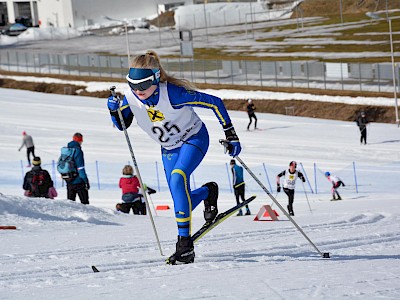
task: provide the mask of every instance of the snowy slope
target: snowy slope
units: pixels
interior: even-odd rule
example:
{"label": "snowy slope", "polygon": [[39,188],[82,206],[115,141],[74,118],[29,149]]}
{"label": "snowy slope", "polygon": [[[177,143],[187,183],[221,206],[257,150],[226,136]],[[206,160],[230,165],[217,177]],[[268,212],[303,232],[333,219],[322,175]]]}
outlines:
{"label": "snowy slope", "polygon": [[[273,204],[269,198],[246,173],[249,194],[257,194],[257,199],[251,204],[252,216],[230,218],[197,243],[195,264],[180,266],[166,266],[162,261],[174,251],[177,231],[172,210],[159,212],[154,216],[164,256],[160,255],[148,216],[135,216],[116,213],[113,208],[120,195],[117,183],[122,167],[130,158],[124,135],[111,126],[104,99],[77,97],[0,89],[0,200],[0,225],[16,225],[18,230],[0,231],[0,299],[282,299],[398,299],[400,295],[400,237],[399,177],[400,173],[399,130],[394,124],[370,124],[367,146],[359,146],[359,133],[354,123],[264,114],[258,114],[260,131],[246,131],[247,115],[243,112],[230,112],[243,146],[242,158],[268,188],[261,164],[268,165],[271,180],[293,160],[303,163],[313,187],[313,162],[318,165],[319,193],[314,194],[298,182],[295,197],[295,220],[318,248],[331,254],[331,259],[324,259],[281,212],[278,222],[253,222],[254,215],[263,204]],[[88,171],[92,186],[90,193],[91,205],[86,206],[66,200],[65,188],[58,186],[59,196],[56,200],[29,199],[22,196],[20,161],[25,159],[25,152],[17,152],[23,129],[32,135],[37,147],[37,153],[45,163],[57,158],[59,149],[70,140],[73,133],[80,130],[84,136],[83,148],[87,164],[92,166],[96,160],[109,163],[102,173],[108,185],[99,191],[96,187],[96,174]],[[197,110],[209,129],[211,144],[206,159],[195,175],[198,186],[212,178],[221,184],[220,209],[224,210],[235,203],[225,179],[225,163],[229,161],[218,142],[223,133],[213,114],[204,110]],[[147,183],[156,175],[146,168],[147,164],[159,160],[159,148],[136,127],[129,130],[137,160]],[[320,172],[328,170],[343,177],[348,186],[341,189],[343,201],[331,202],[329,188]],[[172,204],[168,192],[164,190],[151,196],[154,204]],[[202,212],[200,206],[194,213],[194,229],[202,224]],[[356,161],[359,191],[355,191],[351,163]],[[288,198],[281,192],[276,198],[285,207]],[[93,274],[90,265],[96,265],[102,272]]]}

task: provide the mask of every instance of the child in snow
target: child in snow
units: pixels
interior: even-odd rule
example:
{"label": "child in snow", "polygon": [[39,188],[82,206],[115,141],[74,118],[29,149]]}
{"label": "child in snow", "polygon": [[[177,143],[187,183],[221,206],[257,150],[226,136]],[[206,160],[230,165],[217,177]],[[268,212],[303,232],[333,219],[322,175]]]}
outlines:
{"label": "child in snow", "polygon": [[296,170],[297,164],[295,161],[291,161],[289,165],[289,169],[285,170],[278,174],[276,178],[277,184],[277,192],[281,191],[280,181],[280,177],[284,176],[283,183],[283,189],[286,194],[288,197],[288,203],[287,207],[290,215],[294,216],[293,206],[295,189],[295,183],[297,178],[299,178],[304,182],[305,182],[305,178],[303,174],[299,171]]}
{"label": "child in snow", "polygon": [[47,170],[41,168],[41,161],[40,157],[35,157],[32,162],[33,165],[32,170],[28,171],[25,175],[23,185],[24,195],[28,197],[41,197],[53,199],[58,195],[54,187],[53,182]]}
{"label": "child in snow", "polygon": [[[328,180],[332,183],[332,193],[333,197],[331,200],[331,201],[338,200],[342,200],[337,190],[341,185],[344,186],[346,186],[345,185],[339,177],[333,175],[329,172],[325,172],[325,175]],[[337,194],[337,199],[336,197]]]}
{"label": "child in snow", "polygon": [[125,165],[122,171],[122,176],[119,181],[119,186],[122,190],[122,203],[118,203],[116,206],[116,209],[124,213],[129,213],[132,208],[132,210],[134,215],[145,214],[145,204],[142,200],[143,195],[139,193],[140,184],[138,179],[133,173],[133,168],[129,165]]}
{"label": "child in snow", "polygon": [[209,136],[205,125],[196,113],[193,108],[198,107],[212,109],[223,128],[228,145],[227,149],[230,155],[234,157],[240,154],[241,146],[227,111],[221,99],[214,96],[196,91],[195,86],[188,81],[175,78],[167,74],[161,64],[158,55],[153,51],[149,51],[145,54],[137,56],[131,60],[129,72],[126,78],[129,86],[125,93],[121,108],[119,108],[119,101],[112,96],[108,97],[108,107],[112,119],[118,130],[123,130],[117,110],[120,109],[126,126],[130,127],[134,116],[138,125],[153,139],[161,146],[161,153],[166,177],[173,200],[178,232],[178,240],[176,244],[176,251],[167,260],[167,264],[190,263],[194,261],[195,255],[193,242],[191,238],[192,212],[202,201],[205,205],[204,216],[206,222],[212,222],[217,215],[218,184],[214,182],[209,182],[195,190],[191,190],[189,183],[190,176],[204,158],[209,146]]}

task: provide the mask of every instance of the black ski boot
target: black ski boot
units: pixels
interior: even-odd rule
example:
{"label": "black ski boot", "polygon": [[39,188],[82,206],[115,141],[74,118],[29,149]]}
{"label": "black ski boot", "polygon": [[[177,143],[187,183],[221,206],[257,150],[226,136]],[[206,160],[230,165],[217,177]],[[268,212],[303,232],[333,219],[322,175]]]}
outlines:
{"label": "black ski boot", "polygon": [[287,205],[288,213],[289,211],[290,216],[294,216],[293,208],[291,206]]}
{"label": "black ski boot", "polygon": [[245,215],[251,215],[251,211],[250,211],[249,207],[246,207],[246,211]]}
{"label": "black ski boot", "polygon": [[193,242],[190,236],[188,237],[178,236],[178,240],[176,244],[176,252],[169,257],[166,261],[167,264],[175,265],[178,264],[186,264],[193,263],[194,261],[195,255]]}
{"label": "black ski boot", "polygon": [[214,220],[218,213],[217,203],[218,195],[219,191],[217,183],[213,182],[210,182],[203,185],[203,186],[207,187],[209,191],[208,197],[204,200],[205,209],[204,210],[204,217],[206,221],[206,223],[212,222]]}

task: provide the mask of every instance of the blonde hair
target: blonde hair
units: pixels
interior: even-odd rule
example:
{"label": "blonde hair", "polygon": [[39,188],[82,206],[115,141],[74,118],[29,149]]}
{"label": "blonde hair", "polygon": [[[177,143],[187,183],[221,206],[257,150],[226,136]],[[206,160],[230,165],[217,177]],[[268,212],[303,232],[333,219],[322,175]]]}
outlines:
{"label": "blonde hair", "polygon": [[152,50],[148,50],[144,55],[139,55],[131,59],[130,64],[130,68],[137,68],[160,69],[160,82],[168,82],[185,88],[188,90],[195,90],[197,89],[195,85],[187,80],[183,79],[179,79],[172,76],[168,75],[164,69],[161,64],[160,59],[156,52]]}
{"label": "blonde hair", "polygon": [[133,170],[132,166],[129,165],[125,165],[122,171],[122,174],[125,175],[133,175]]}

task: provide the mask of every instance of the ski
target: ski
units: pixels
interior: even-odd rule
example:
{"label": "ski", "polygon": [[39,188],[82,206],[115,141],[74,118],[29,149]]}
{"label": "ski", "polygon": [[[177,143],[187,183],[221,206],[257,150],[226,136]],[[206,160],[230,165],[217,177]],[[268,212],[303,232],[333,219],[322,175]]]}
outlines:
{"label": "ski", "polygon": [[257,197],[254,195],[237,205],[223,212],[218,214],[214,220],[214,221],[210,222],[206,222],[197,232],[192,235],[192,239],[194,243],[198,241],[200,239],[215,227],[221,223],[240,209],[255,199]]}
{"label": "ski", "polygon": [[94,266],[91,266],[92,269],[94,273],[100,272],[97,268],[97,267],[93,265]]}

